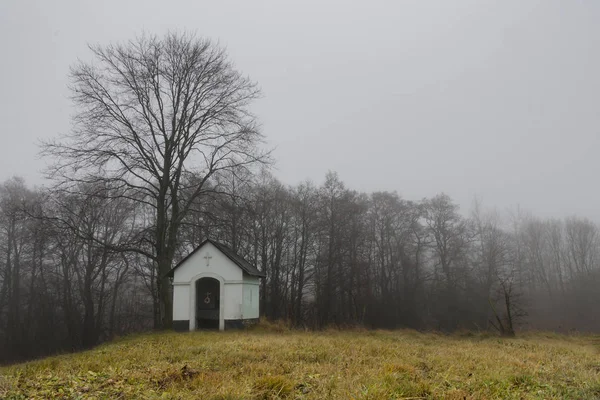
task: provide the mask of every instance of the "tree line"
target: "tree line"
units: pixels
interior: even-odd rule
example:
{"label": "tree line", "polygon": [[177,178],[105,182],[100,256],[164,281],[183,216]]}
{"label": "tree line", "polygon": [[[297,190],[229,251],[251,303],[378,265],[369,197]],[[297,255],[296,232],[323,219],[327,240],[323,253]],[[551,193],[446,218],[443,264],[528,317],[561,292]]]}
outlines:
{"label": "tree line", "polygon": [[[394,192],[361,193],[347,188],[335,173],[329,173],[320,186],[307,182],[294,186],[285,186],[266,171],[253,176],[222,176],[220,192],[198,202],[183,222],[175,260],[179,260],[207,237],[226,243],[268,275],[261,285],[261,313],[270,320],[284,319],[296,327],[314,329],[330,327],[409,328],[424,330],[498,330],[507,335],[518,328],[533,329],[599,331],[596,284],[600,283],[600,228],[589,220],[575,217],[543,220],[516,209],[501,215],[476,203],[465,216],[445,193],[419,201],[407,201]],[[112,195],[107,186],[83,188],[75,194],[29,188],[21,178],[5,181],[0,188],[0,348],[3,361],[28,358],[50,353],[85,348],[119,335],[160,327],[160,294],[156,284],[157,263],[134,252],[123,251],[122,245],[144,240],[140,221],[152,217],[144,205]]]}

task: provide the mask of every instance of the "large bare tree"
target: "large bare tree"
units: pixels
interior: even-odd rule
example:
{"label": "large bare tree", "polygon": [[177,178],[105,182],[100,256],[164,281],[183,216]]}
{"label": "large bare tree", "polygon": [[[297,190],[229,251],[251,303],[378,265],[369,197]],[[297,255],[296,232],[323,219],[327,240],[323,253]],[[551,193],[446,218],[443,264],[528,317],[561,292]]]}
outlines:
{"label": "large bare tree", "polygon": [[120,189],[120,195],[144,204],[152,213],[151,225],[144,227],[149,236],[138,242],[121,247],[121,251],[135,251],[152,259],[157,269],[156,280],[160,302],[160,326],[168,328],[172,321],[172,301],[167,273],[171,268],[176,251],[181,223],[197,198],[220,188],[211,182],[216,174],[247,168],[253,164],[267,161],[268,154],[260,149],[262,138],[254,116],[249,109],[250,103],[260,95],[256,84],[236,70],[223,49],[209,40],[189,34],[168,33],[165,37],[145,36],[123,44],[90,47],[94,57],[93,62],[80,62],[72,67],[70,76],[72,96],[76,111],[72,131],[60,139],[45,143],[43,153],[55,160],[50,172],[64,190],[75,190],[80,183],[109,182]]}

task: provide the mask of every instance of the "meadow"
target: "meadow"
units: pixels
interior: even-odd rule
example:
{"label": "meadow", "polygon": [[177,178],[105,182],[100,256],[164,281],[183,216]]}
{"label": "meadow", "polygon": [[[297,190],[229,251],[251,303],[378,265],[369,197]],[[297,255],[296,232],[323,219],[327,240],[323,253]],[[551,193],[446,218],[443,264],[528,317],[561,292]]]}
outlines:
{"label": "meadow", "polygon": [[502,338],[485,333],[462,333],[451,335],[405,331],[330,330],[319,332],[292,331],[280,326],[259,326],[249,330],[224,332],[156,333],[125,337],[84,352],[61,355],[0,368],[0,398],[6,399],[283,399],[600,399],[600,336],[544,333],[524,333],[515,338]]}

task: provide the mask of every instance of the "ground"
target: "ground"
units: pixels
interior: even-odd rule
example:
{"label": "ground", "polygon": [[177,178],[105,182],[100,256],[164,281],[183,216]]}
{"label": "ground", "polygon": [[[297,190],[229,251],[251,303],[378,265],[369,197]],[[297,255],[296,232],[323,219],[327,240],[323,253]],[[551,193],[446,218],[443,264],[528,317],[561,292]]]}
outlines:
{"label": "ground", "polygon": [[85,352],[52,357],[37,361],[0,368],[0,399],[48,399],[46,398],[94,399],[284,399],[588,399],[600,398],[600,336],[529,333],[513,339],[505,339],[486,334],[465,333],[452,335],[406,331],[349,331],[301,332],[262,325],[247,331],[227,332],[161,333],[126,337]]}

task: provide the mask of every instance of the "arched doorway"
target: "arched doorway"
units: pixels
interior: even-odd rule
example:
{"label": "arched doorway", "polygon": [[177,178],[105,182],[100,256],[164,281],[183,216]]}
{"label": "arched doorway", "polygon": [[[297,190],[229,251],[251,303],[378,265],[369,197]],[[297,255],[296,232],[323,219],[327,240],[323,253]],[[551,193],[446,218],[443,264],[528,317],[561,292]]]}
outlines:
{"label": "arched doorway", "polygon": [[205,277],[197,280],[195,284],[196,286],[196,329],[219,329],[220,315],[220,284],[219,280],[213,278]]}

